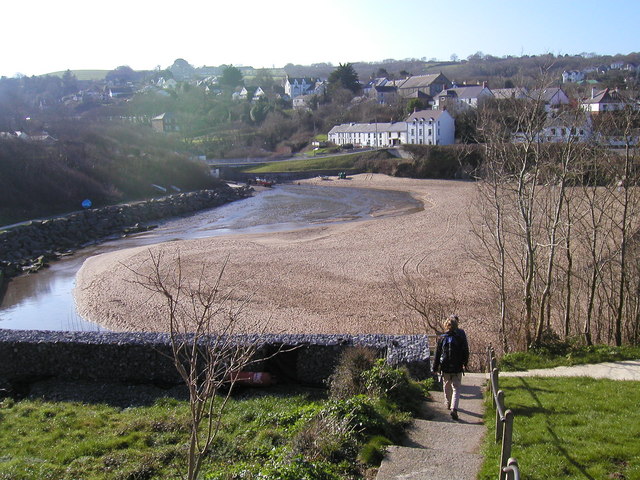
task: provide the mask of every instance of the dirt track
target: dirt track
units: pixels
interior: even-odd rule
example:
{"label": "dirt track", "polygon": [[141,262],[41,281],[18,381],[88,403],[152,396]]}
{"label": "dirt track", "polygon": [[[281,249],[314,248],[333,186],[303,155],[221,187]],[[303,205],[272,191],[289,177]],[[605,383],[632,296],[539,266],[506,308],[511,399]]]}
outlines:
{"label": "dirt track", "polygon": [[[472,341],[490,336],[485,326],[492,307],[481,277],[482,269],[468,253],[472,240],[468,218],[475,188],[472,182],[403,179],[365,173],[345,181],[313,179],[306,182],[327,185],[389,189],[407,191],[424,204],[424,210],[411,214],[288,232],[246,235],[167,243],[151,247],[154,252],[163,250],[168,258],[179,250],[184,271],[190,279],[197,278],[204,261],[211,265],[204,270],[207,277],[214,278],[227,254],[230,258],[224,276],[224,285],[232,285],[238,294],[253,293],[253,300],[243,314],[248,323],[261,322],[271,332],[314,333],[413,333],[421,330],[417,316],[401,306],[392,278],[402,278],[403,264],[412,272],[419,268],[443,299],[451,291],[460,303],[456,310]],[[164,331],[168,327],[156,299],[139,286],[132,283],[135,271],[141,271],[149,258],[149,248],[145,247],[89,258],[78,274],[75,296],[81,315],[112,330]]]}

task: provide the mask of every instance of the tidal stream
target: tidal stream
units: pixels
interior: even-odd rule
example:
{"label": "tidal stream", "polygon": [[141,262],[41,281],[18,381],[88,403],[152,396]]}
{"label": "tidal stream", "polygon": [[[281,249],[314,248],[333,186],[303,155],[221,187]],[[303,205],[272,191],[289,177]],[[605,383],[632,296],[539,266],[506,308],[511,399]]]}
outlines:
{"label": "tidal stream", "polygon": [[73,331],[93,331],[104,330],[98,325],[84,320],[77,313],[72,293],[75,283],[75,276],[85,260],[91,256],[121,249],[154,244],[169,241],[201,238],[232,234],[284,231],[305,228],[316,225],[353,221],[414,212],[422,208],[422,204],[405,192],[340,187],[301,185],[280,185],[259,193],[253,197],[183,217],[168,219],[159,223],[157,228],[146,232],[89,246],[57,261],[51,263],[50,267],[37,273],[13,278],[8,284],[0,306],[0,328],[9,329]]}

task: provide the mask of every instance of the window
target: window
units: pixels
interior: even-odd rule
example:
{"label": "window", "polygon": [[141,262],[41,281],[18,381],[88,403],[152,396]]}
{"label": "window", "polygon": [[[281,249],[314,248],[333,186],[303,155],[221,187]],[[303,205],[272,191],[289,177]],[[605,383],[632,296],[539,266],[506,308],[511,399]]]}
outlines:
{"label": "window", "polygon": [[551,135],[555,136],[556,134],[556,130],[557,129],[553,128],[551,130]]}

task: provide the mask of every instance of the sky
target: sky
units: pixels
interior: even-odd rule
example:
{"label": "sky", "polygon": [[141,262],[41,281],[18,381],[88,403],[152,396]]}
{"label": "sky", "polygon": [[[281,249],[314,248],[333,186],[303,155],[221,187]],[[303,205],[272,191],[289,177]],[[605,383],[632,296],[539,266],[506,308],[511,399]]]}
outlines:
{"label": "sky", "polygon": [[145,0],[110,0],[106,2],[89,2],[85,0],[33,0],[29,2],[6,1],[0,10],[0,46],[0,76],[39,75],[64,70],[99,69],[108,71],[124,64],[138,71],[169,67],[177,58],[183,58],[195,67],[228,64],[260,67],[283,67],[287,64],[340,63],[410,58],[448,60],[454,55],[463,60],[477,51],[499,57],[508,55],[567,54],[571,55],[589,52],[606,55],[640,51],[640,36],[637,29],[640,18],[640,1],[636,0],[448,0],[322,0],[318,1],[246,0],[235,2],[216,0],[151,1]]}

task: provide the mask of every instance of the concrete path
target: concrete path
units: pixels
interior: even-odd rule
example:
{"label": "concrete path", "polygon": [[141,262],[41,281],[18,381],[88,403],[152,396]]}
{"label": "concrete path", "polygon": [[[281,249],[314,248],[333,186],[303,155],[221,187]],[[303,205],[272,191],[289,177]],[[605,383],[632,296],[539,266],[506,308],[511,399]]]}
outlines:
{"label": "concrete path", "polygon": [[416,419],[402,446],[390,446],[377,474],[376,480],[400,479],[405,480],[468,480],[476,478],[483,460],[479,451],[486,428],[483,423],[483,395],[487,374],[466,374],[463,378],[462,393],[459,406],[459,419],[454,422],[445,406],[442,392],[434,392],[431,402],[425,402],[423,418]]}
{"label": "concrete path", "polygon": [[[375,480],[471,480],[477,477],[483,458],[478,452],[486,430],[483,421],[483,394],[488,374],[466,374],[463,379],[463,388],[458,421],[452,420],[445,406],[441,392],[434,392],[432,402],[425,402],[424,419],[416,419],[403,445],[389,447]],[[500,377],[513,376],[545,376],[549,377],[568,376],[640,381],[640,360],[626,361],[532,370],[521,372],[500,372]]]}

